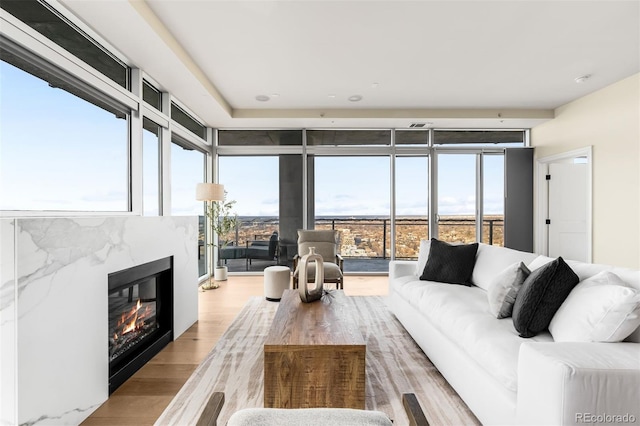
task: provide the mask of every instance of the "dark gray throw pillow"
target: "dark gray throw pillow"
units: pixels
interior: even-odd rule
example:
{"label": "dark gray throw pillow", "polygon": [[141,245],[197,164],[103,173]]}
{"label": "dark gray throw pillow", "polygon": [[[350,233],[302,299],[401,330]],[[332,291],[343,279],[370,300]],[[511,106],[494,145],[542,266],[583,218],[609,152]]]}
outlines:
{"label": "dark gray throw pillow", "polygon": [[560,256],[553,261],[531,272],[523,284],[516,297],[512,315],[515,329],[519,332],[520,336],[525,338],[532,337],[547,329],[553,317],[561,305],[578,282],[579,278]]}
{"label": "dark gray throw pillow", "polygon": [[420,280],[436,281],[446,283],[459,284],[471,286],[471,277],[475,263],[478,243],[463,245],[454,245],[432,238],[430,245],[429,257],[422,274]]}

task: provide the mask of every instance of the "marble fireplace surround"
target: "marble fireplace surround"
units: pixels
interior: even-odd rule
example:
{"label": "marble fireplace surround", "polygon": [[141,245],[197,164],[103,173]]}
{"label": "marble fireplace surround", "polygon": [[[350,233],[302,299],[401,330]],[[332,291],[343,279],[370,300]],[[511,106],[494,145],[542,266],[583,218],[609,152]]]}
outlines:
{"label": "marble fireplace surround", "polygon": [[79,424],[108,398],[108,327],[107,274],[166,257],[174,255],[174,338],[178,337],[197,320],[198,305],[197,292],[198,267],[197,260],[198,217],[152,217],[117,216],[113,217],[41,218],[0,219],[0,423],[11,425]]}

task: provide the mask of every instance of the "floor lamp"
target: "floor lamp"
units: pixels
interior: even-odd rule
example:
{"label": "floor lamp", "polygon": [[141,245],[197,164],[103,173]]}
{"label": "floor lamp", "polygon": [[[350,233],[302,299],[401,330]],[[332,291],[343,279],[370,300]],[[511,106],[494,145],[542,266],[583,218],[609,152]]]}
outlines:
{"label": "floor lamp", "polygon": [[206,202],[205,214],[209,221],[210,231],[210,240],[207,246],[211,248],[208,265],[209,271],[209,289],[214,289],[220,286],[214,281],[214,271],[213,264],[214,252],[213,248],[215,247],[214,238],[214,230],[215,222],[213,202],[224,201],[225,196],[224,185],[213,183],[198,183],[196,189],[196,200]]}

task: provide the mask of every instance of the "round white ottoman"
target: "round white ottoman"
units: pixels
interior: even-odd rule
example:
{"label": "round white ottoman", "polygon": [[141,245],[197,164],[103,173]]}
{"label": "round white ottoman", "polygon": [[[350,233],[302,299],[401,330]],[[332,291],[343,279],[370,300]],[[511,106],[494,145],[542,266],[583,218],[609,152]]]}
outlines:
{"label": "round white ottoman", "polygon": [[282,297],[283,291],[289,288],[290,276],[291,272],[289,268],[285,266],[271,266],[264,269],[264,291],[266,300],[273,301],[279,301]]}

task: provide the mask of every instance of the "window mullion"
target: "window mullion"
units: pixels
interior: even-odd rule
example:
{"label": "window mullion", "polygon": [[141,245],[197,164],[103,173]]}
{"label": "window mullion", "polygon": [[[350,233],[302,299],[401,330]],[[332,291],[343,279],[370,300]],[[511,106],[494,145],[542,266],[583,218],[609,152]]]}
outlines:
{"label": "window mullion", "polygon": [[476,156],[476,241],[482,242],[483,224],[483,218],[484,214],[483,207],[484,206],[483,199],[484,194],[483,183],[483,175],[484,171],[483,166],[483,154],[479,152]]}

